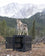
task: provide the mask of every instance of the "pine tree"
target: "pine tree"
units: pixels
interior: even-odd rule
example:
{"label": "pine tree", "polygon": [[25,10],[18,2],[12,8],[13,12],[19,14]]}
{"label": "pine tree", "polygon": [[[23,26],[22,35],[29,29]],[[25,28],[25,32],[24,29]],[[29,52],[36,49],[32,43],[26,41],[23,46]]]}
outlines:
{"label": "pine tree", "polygon": [[2,26],[1,29],[2,27],[1,32],[1,36],[2,34],[5,38],[6,34],[7,25],[5,20],[3,20],[2,22]]}
{"label": "pine tree", "polygon": [[34,40],[35,37],[35,19],[33,22],[32,31],[32,36]]}
{"label": "pine tree", "polygon": [[0,35],[1,35],[2,23],[1,21],[0,24]]}

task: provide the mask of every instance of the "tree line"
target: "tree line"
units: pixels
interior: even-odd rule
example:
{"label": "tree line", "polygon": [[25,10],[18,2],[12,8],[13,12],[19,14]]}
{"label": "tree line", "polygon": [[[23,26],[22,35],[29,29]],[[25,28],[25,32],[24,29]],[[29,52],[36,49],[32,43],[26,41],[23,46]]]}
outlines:
{"label": "tree line", "polygon": [[[15,27],[9,27],[9,26],[8,27],[6,21],[4,20],[3,21],[0,21],[0,35],[3,36],[4,38],[9,37],[9,36],[12,37],[12,36],[17,34],[17,31]],[[34,39],[36,35],[35,20],[34,19],[32,25],[31,29],[28,31],[30,36],[31,35],[33,40]],[[42,36],[42,33],[40,34]],[[37,35],[39,35],[38,33]],[[38,30],[39,31],[39,30]],[[39,32],[38,32],[39,33]]]}

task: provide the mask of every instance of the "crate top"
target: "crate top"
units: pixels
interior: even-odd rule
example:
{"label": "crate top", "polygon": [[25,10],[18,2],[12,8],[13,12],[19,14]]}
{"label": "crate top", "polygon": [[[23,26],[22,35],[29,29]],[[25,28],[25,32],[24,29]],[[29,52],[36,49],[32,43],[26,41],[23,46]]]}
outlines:
{"label": "crate top", "polygon": [[25,37],[25,35],[13,35],[13,37]]}
{"label": "crate top", "polygon": [[33,39],[32,38],[32,37],[28,35],[13,35],[13,37],[5,37],[8,38],[16,38],[14,37],[19,38],[19,37],[22,38],[26,38],[24,37],[29,38]]}
{"label": "crate top", "polygon": [[33,38],[31,36],[27,35],[13,35],[13,37],[28,37]]}

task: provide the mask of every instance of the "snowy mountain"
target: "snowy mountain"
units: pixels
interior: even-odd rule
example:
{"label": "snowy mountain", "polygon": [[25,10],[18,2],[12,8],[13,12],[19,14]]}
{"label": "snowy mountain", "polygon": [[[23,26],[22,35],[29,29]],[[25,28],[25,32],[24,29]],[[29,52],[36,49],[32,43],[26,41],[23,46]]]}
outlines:
{"label": "snowy mountain", "polygon": [[5,16],[13,18],[27,18],[33,15],[39,11],[36,5],[30,4],[21,4],[15,3],[12,3],[8,4],[6,6],[0,7],[0,16]]}

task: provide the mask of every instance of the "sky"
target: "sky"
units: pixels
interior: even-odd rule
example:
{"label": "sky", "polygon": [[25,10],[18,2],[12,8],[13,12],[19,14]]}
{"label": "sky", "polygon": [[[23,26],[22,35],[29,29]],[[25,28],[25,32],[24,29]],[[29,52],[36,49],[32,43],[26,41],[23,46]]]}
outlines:
{"label": "sky", "polygon": [[45,4],[45,0],[0,0],[0,7],[5,5],[9,3],[15,2],[21,4],[29,3],[37,5],[41,5]]}

